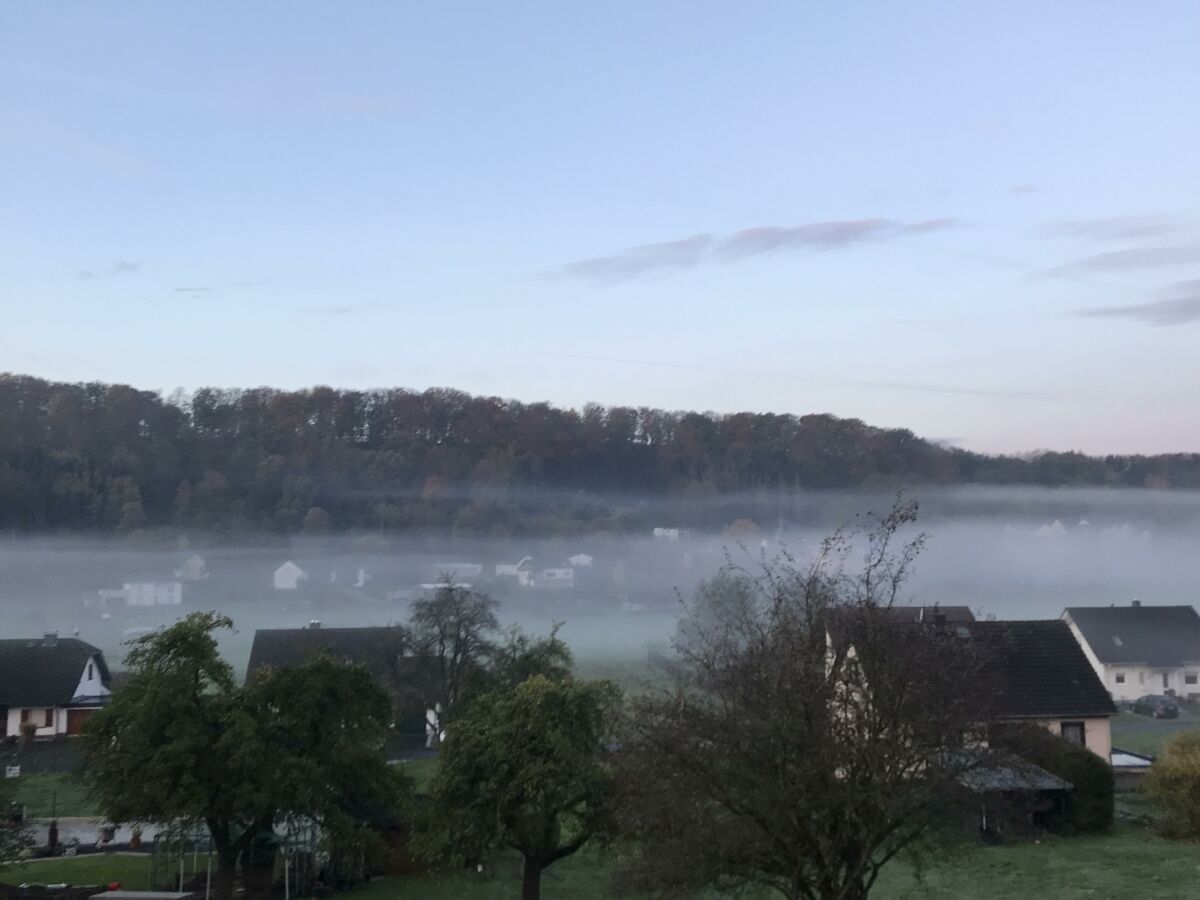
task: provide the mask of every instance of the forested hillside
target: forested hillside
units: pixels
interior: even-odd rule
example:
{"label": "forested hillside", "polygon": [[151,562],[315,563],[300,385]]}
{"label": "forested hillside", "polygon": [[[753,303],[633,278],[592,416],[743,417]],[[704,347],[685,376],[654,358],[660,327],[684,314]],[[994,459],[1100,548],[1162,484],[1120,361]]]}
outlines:
{"label": "forested hillside", "polygon": [[632,499],[702,498],[745,492],[764,496],[784,489],[879,488],[905,484],[1011,484],[1170,487],[1200,487],[1200,455],[1150,457],[1090,457],[1073,453],[1047,453],[1028,458],[991,457],[938,446],[902,429],[881,429],[829,415],[711,414],[589,405],[580,411],[471,395],[447,389],[348,391],[320,387],[303,391],[206,389],[169,397],[120,385],[54,383],[26,376],[0,375],[0,527],[23,530],[129,531],[166,526],[224,531],[436,528],[472,535],[603,528],[621,532],[646,526]]}

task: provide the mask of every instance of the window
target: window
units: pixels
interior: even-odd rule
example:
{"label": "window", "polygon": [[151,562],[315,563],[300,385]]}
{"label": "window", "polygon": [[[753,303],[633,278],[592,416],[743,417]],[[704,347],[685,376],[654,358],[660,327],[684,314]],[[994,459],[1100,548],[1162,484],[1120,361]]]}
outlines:
{"label": "window", "polygon": [[44,718],[43,727],[52,727],[54,723],[53,720],[53,709],[48,708],[44,710]]}
{"label": "window", "polygon": [[1197,673],[1185,673],[1184,682],[1188,685],[1197,685]]}
{"label": "window", "polygon": [[1121,672],[1115,673],[1115,682],[1118,684],[1125,684],[1125,674]]}
{"label": "window", "polygon": [[94,663],[89,662],[87,669],[87,680],[91,682],[94,678]]}
{"label": "window", "polygon": [[1081,746],[1085,744],[1085,726],[1083,722],[1061,722],[1061,735],[1067,741]]}

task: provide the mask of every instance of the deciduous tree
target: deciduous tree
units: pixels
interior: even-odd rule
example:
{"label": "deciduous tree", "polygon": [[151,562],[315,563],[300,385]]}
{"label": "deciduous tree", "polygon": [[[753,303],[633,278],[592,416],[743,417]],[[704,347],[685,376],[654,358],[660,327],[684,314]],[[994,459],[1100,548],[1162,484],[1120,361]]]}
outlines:
{"label": "deciduous tree", "polygon": [[833,536],[810,565],[801,566],[787,558],[767,563],[760,574],[729,570],[698,593],[664,674],[666,685],[633,701],[620,752],[624,825],[639,853],[626,875],[631,885],[666,890],[767,888],[790,900],[863,900],[886,864],[902,852],[917,852],[959,790],[958,779],[978,758],[960,745],[982,712],[970,686],[978,683],[975,655],[952,630],[922,625],[901,626],[890,613],[921,542],[891,550],[898,531],[912,520],[916,508],[898,507],[858,543],[850,533]]}
{"label": "deciduous tree", "polygon": [[390,718],[388,700],[363,669],[318,656],[298,666],[264,671],[239,688],[227,663],[218,655],[215,632],[231,626],[229,618],[209,613],[189,615],[179,623],[138,640],[125,660],[132,677],[85,726],[83,774],[106,816],[113,821],[191,821],[207,825],[216,853],[215,894],[221,900],[231,897],[238,855],[258,836],[289,817],[303,817],[344,829],[371,809],[395,809],[406,785],[385,763],[382,748]]}
{"label": "deciduous tree", "polygon": [[523,857],[522,900],[539,900],[542,871],[579,850],[602,830],[609,816],[612,783],[605,757],[611,714],[617,701],[616,689],[608,683],[548,678],[539,674],[510,689],[494,692],[472,704],[450,730],[431,790],[437,814],[426,843],[431,850],[467,862],[497,848],[516,850]]}

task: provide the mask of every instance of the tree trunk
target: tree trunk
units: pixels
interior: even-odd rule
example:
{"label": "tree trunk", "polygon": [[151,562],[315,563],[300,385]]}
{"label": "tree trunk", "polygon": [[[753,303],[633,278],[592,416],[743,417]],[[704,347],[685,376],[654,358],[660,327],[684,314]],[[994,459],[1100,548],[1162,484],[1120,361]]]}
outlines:
{"label": "tree trunk", "polygon": [[213,873],[212,888],[212,893],[215,900],[231,900],[233,893],[236,874],[237,852],[228,848],[217,848],[216,865]]}
{"label": "tree trunk", "polygon": [[544,867],[541,862],[527,856],[524,860],[523,867],[521,900],[540,900],[540,887],[542,871]]}

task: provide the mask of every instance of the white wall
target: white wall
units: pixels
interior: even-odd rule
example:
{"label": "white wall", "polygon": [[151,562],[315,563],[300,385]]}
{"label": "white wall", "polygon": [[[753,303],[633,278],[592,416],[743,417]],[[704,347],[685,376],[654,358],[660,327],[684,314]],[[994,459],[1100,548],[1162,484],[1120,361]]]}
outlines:
{"label": "white wall", "polygon": [[[1200,695],[1200,665],[1179,668],[1161,669],[1135,665],[1110,665],[1101,667],[1101,678],[1115,701],[1131,701],[1148,694],[1163,694],[1167,690],[1174,691],[1177,696]],[[1188,675],[1195,676],[1197,683],[1187,684]],[[1163,675],[1167,676],[1167,683],[1164,689]],[[1118,676],[1123,676],[1124,682],[1118,682]]]}
{"label": "white wall", "polygon": [[[39,725],[34,734],[35,737],[49,737],[66,732],[66,709],[58,708],[53,710],[52,725],[48,727],[42,725],[46,707],[30,708],[30,720]],[[21,717],[22,707],[9,707],[5,732],[7,736],[21,736]]]}
{"label": "white wall", "polygon": [[81,673],[80,680],[72,698],[107,696],[110,692],[108,688],[103,685],[99,666],[95,657],[91,657]]}

